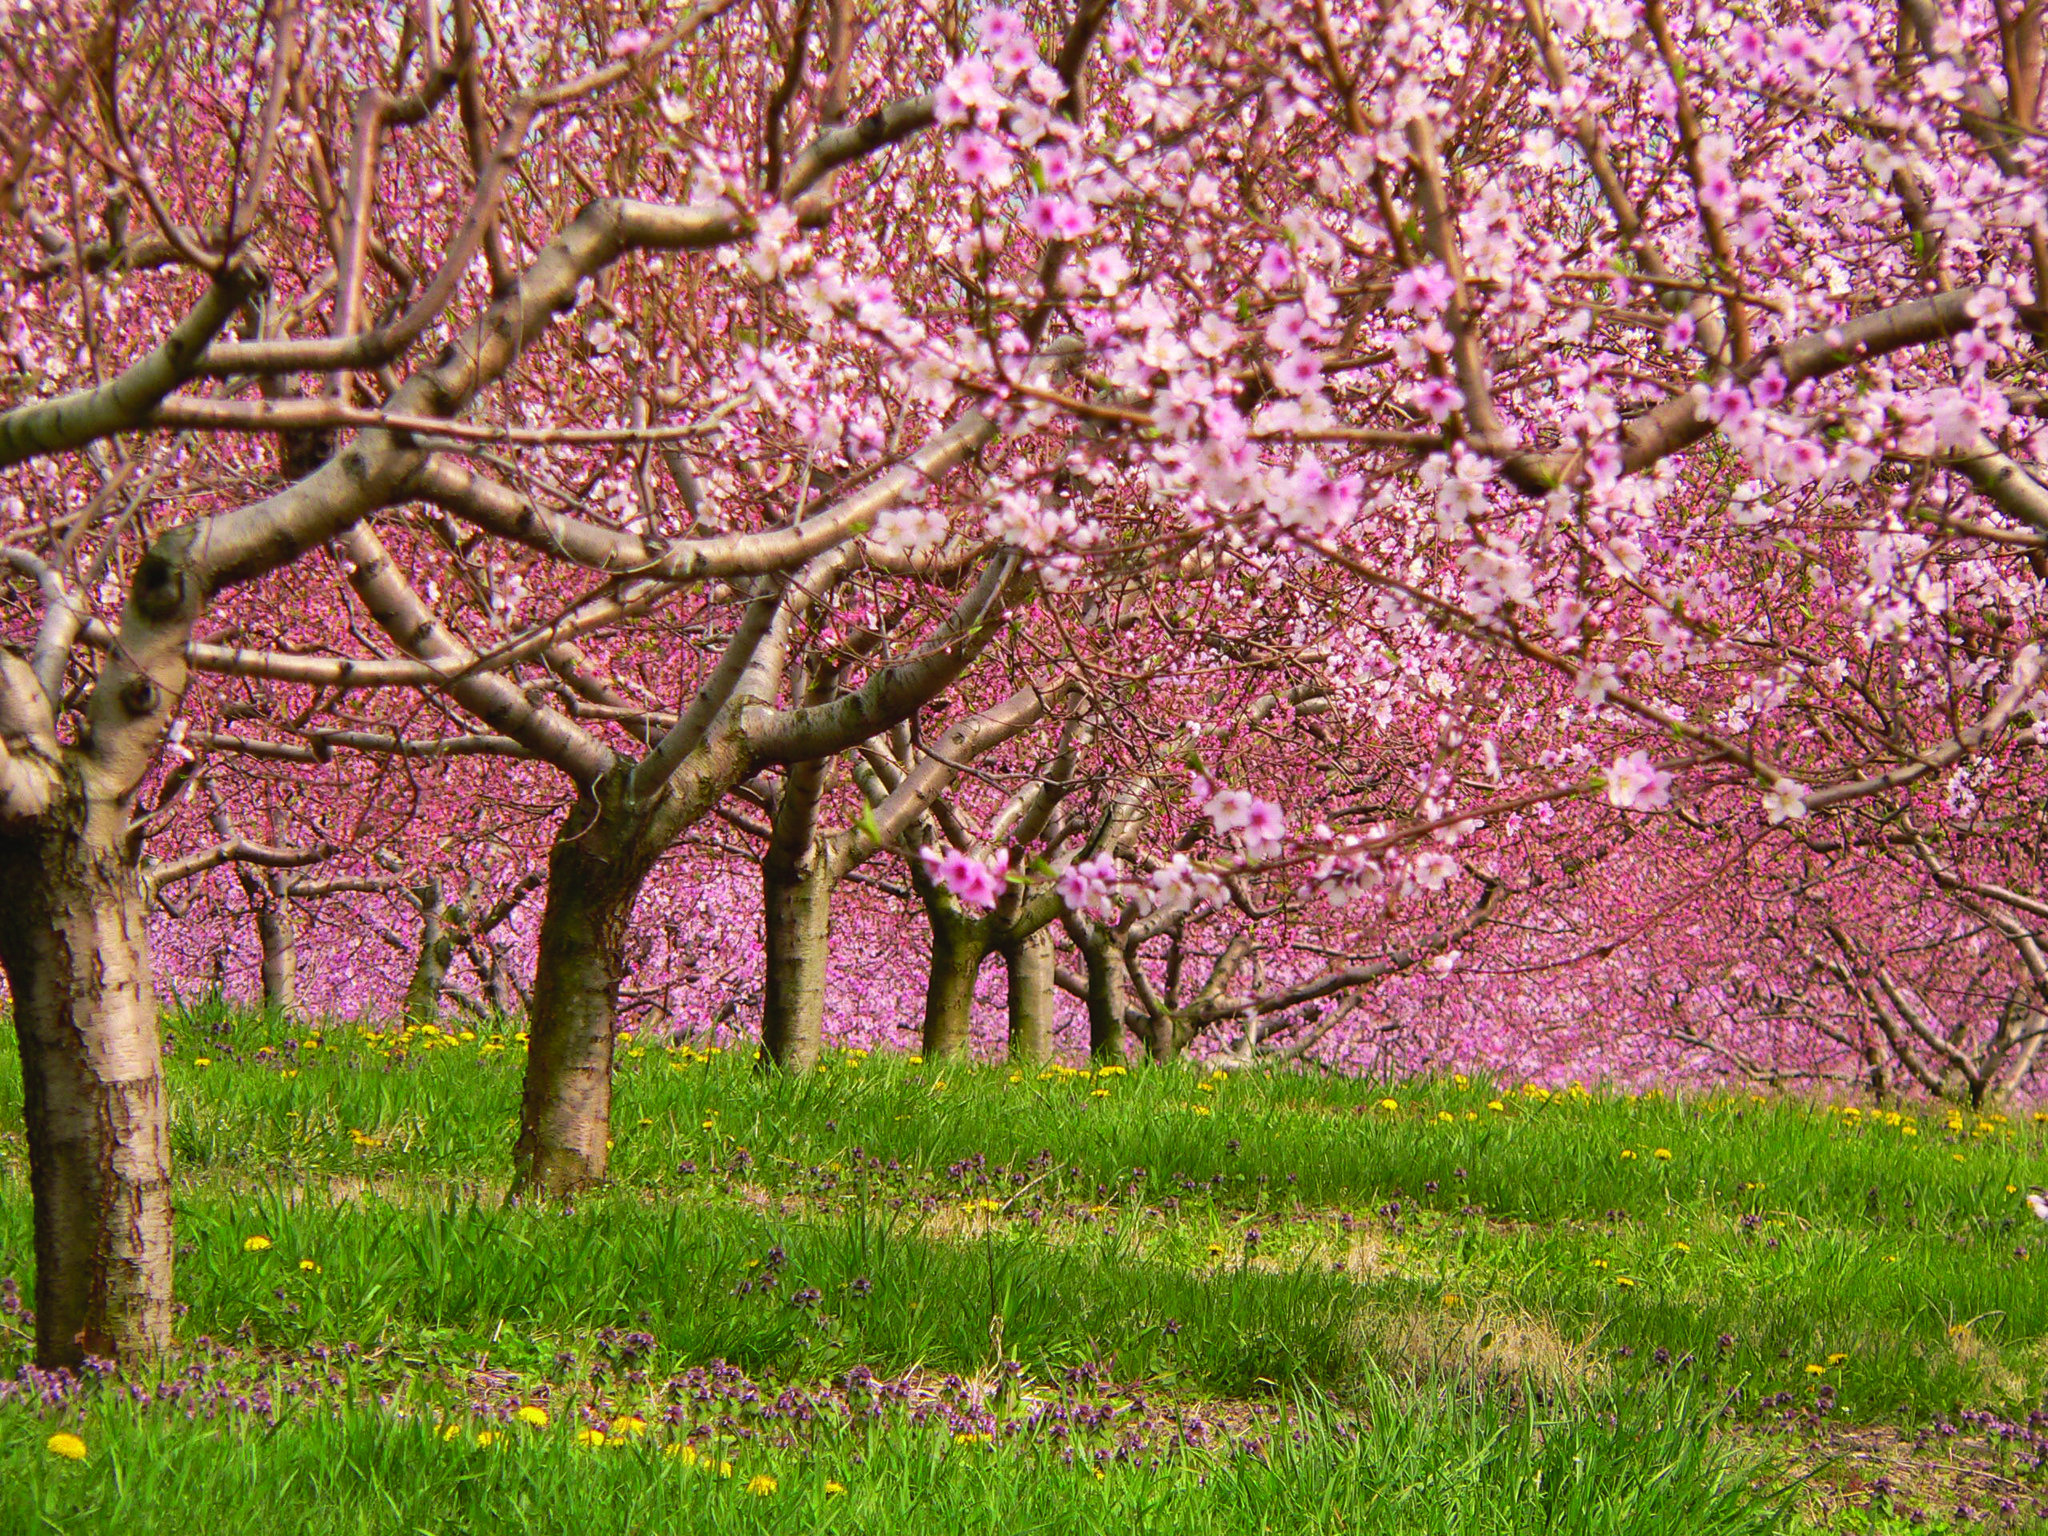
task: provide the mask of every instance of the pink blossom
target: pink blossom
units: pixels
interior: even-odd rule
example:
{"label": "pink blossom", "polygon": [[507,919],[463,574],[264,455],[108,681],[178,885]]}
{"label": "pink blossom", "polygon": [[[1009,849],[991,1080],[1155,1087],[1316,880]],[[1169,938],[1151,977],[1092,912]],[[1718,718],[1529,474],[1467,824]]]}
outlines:
{"label": "pink blossom", "polygon": [[1050,194],[1033,197],[1025,206],[1024,219],[1027,230],[1044,240],[1072,241],[1085,235],[1095,224],[1093,213],[1087,206],[1070,197]]}
{"label": "pink blossom", "polygon": [[981,13],[977,20],[976,27],[979,43],[984,49],[993,50],[1018,39],[1030,37],[1027,26],[1018,11],[1006,8],[991,8]]}
{"label": "pink blossom", "polygon": [[1010,180],[1011,156],[1001,144],[989,135],[976,131],[961,135],[944,158],[946,166],[963,180],[973,184],[991,183],[1000,188]]}
{"label": "pink blossom", "polygon": [[1293,473],[1268,493],[1268,504],[1282,527],[1307,529],[1315,534],[1326,534],[1347,524],[1357,511],[1361,486],[1360,477],[1353,475],[1333,479],[1315,453],[1303,452]]}
{"label": "pink blossom", "polygon": [[1804,819],[1808,813],[1807,797],[1810,791],[1807,786],[1789,778],[1779,777],[1763,797],[1763,803],[1770,825],[1778,825],[1788,820]]}
{"label": "pink blossom", "polygon": [[1413,865],[1415,883],[1426,891],[1442,890],[1459,873],[1457,863],[1449,854],[1436,850],[1428,850],[1417,856]]}
{"label": "pink blossom", "polygon": [[1322,355],[1313,348],[1304,347],[1299,350],[1284,354],[1271,365],[1274,382],[1283,392],[1294,395],[1312,394],[1320,385],[1322,370]]}
{"label": "pink blossom", "polygon": [[1435,315],[1441,313],[1457,290],[1442,263],[1432,263],[1425,266],[1405,270],[1395,279],[1388,306],[1391,311]]}
{"label": "pink blossom", "polygon": [[987,60],[979,55],[969,55],[957,61],[947,73],[934,94],[934,114],[941,124],[952,125],[967,121],[979,111],[999,106],[1003,98],[995,87],[993,73]]}
{"label": "pink blossom", "polygon": [[1953,351],[1957,364],[1973,372],[1979,372],[1999,359],[2002,349],[1996,341],[1981,330],[1973,329],[1956,338],[1953,344]]}
{"label": "pink blossom", "polygon": [[1045,185],[1051,187],[1063,186],[1072,178],[1079,166],[1078,157],[1069,146],[1057,139],[1042,142],[1038,149],[1038,167]]}
{"label": "pink blossom", "polygon": [[1411,396],[1412,402],[1438,423],[1446,421],[1451,414],[1461,409],[1466,402],[1462,391],[1447,379],[1433,376],[1418,386]]}
{"label": "pink blossom", "polygon": [[1751,397],[1742,385],[1731,379],[1725,379],[1710,389],[1694,386],[1698,412],[1703,419],[1724,426],[1739,420],[1751,411]]}
{"label": "pink blossom", "polygon": [[1292,253],[1284,246],[1277,244],[1269,244],[1262,253],[1256,268],[1256,276],[1259,283],[1269,291],[1276,291],[1284,287],[1294,278],[1295,264]]}
{"label": "pink blossom", "polygon": [[1658,768],[1644,751],[1635,751],[1618,758],[1606,776],[1606,796],[1610,804],[1622,809],[1657,810],[1668,806],[1673,775],[1668,771]]}
{"label": "pink blossom", "polygon": [[1250,824],[1253,796],[1246,790],[1225,788],[1216,790],[1206,803],[1204,809],[1217,833],[1224,834],[1243,829]]}
{"label": "pink blossom", "polygon": [[1244,835],[1247,850],[1256,860],[1275,857],[1283,850],[1285,834],[1285,813],[1276,802],[1254,798],[1246,813]]}
{"label": "pink blossom", "polygon": [[1130,264],[1121,251],[1114,246],[1103,246],[1091,252],[1084,266],[1084,272],[1091,286],[1105,295],[1115,295],[1131,275]]}
{"label": "pink blossom", "polygon": [[1029,36],[1021,34],[1007,39],[989,50],[990,61],[997,70],[1009,75],[1028,69],[1039,60],[1035,45]]}
{"label": "pink blossom", "polygon": [[1069,909],[1105,924],[1113,923],[1116,918],[1116,892],[1121,876],[1114,857],[1108,854],[1099,855],[1071,866],[1060,874],[1055,883],[1055,889]]}
{"label": "pink blossom", "polygon": [[961,850],[949,848],[941,852],[928,845],[919,850],[919,857],[932,877],[947,889],[962,905],[978,911],[990,911],[997,905],[1004,892],[1010,857],[1008,849],[1000,850],[986,864]]}

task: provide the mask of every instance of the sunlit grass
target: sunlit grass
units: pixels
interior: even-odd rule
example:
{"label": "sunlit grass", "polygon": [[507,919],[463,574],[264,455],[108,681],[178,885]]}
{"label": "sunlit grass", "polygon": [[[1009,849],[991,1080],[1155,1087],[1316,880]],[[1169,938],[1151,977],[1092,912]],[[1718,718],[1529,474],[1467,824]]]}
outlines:
{"label": "sunlit grass", "polygon": [[[349,1343],[344,1387],[280,1416],[276,1464],[304,1468],[331,1454],[388,1463],[429,1418],[516,1392],[654,1419],[674,1372],[721,1359],[763,1381],[826,1381],[859,1370],[1051,1390],[1075,1374],[1183,1402],[1315,1403],[1302,1431],[1330,1464],[1328,1517],[1354,1529],[1611,1529],[1631,1463],[1587,1451],[1578,1525],[1485,1524],[1507,1472],[1475,1451],[1443,1527],[1369,1487],[1352,1437],[1390,1404],[1437,1403],[1430,1434],[1614,1444],[1616,1416],[1725,1448],[1760,1428],[1930,1424],[1969,1408],[2021,1419],[2042,1400],[2048,1309],[2034,1224],[2020,1197],[2042,1153],[2042,1122],[1929,1108],[1895,1114],[1741,1094],[1632,1096],[1443,1078],[1392,1084],[1189,1068],[1098,1073],[836,1053],[803,1083],[760,1074],[743,1055],[627,1041],[620,1052],[612,1187],[564,1212],[503,1206],[522,1049],[516,1030],[311,1029],[221,1013],[177,1019],[167,1063],[179,1184],[181,1336],[230,1344],[229,1374]],[[384,1501],[471,1511],[441,1529],[514,1529],[538,1478],[571,1510],[613,1484],[619,1511],[664,1498],[670,1471],[631,1448],[604,1465],[440,1462]],[[234,1412],[204,1432],[100,1394],[83,1426],[130,1459],[96,1509],[143,1509],[193,1475],[258,1488],[250,1430]],[[715,1528],[881,1528],[906,1512],[875,1486],[825,1506],[761,1497],[689,1506]],[[1139,1457],[1125,1488],[1182,1529],[1254,1529],[1189,1491],[1250,1472],[1193,1466],[1184,1447]],[[937,1472],[930,1497],[971,1530],[981,1507],[1037,1509],[1036,1440],[1020,1440],[967,1482],[965,1466]],[[32,1411],[0,1402],[0,1454],[29,1456],[35,1498],[83,1496],[95,1475],[60,1465],[34,1435],[77,1407]],[[0,1275],[29,1276],[29,1226],[19,1133],[0,1141]],[[1709,1458],[1685,1472],[1692,1501],[1741,1489],[1741,1520],[1778,1521],[1765,1475]],[[893,1421],[867,1455],[918,1465],[917,1426]],[[646,1336],[637,1385],[606,1365],[606,1336]],[[0,1125],[19,1126],[19,1087],[10,1053],[0,1052]],[[154,1432],[193,1446],[176,1473],[149,1467]],[[21,1321],[0,1314],[0,1371],[26,1358]],[[821,1452],[802,1449],[791,1491],[812,1487]],[[1087,1520],[1129,1520],[1114,1498]]]}

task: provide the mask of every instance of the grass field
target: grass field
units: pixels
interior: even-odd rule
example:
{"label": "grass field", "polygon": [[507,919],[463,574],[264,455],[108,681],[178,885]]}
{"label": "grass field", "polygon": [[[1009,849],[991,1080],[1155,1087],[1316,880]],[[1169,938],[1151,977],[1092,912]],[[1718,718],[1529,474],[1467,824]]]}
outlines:
{"label": "grass field", "polygon": [[503,1207],[521,1050],[517,1036],[324,1029],[204,1011],[175,1020],[169,1066],[178,1185],[180,1350],[153,1372],[52,1382],[28,1370],[29,1223],[16,1064],[0,1052],[0,1278],[0,1344],[0,1531],[242,1531],[284,1521],[305,1532],[1036,1531],[1724,1532],[2032,1528],[2048,1520],[2048,1238],[2019,1195],[2042,1177],[2043,1123],[1926,1109],[1898,1116],[1754,1097],[1550,1094],[1458,1078],[1384,1085],[1300,1075],[1226,1077],[1193,1069],[1093,1074],[839,1055],[803,1084],[760,1077],[745,1058],[649,1044],[621,1052],[612,1188],[565,1211]]}

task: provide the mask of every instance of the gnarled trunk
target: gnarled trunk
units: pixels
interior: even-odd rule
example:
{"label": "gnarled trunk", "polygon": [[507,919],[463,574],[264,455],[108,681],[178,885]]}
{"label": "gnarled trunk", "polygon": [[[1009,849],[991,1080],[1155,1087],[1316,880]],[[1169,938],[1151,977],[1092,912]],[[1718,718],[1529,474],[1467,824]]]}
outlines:
{"label": "gnarled trunk", "polygon": [[922,1035],[922,1052],[929,1060],[964,1053],[970,1046],[974,993],[988,941],[983,923],[940,906],[930,910],[932,934],[932,950]]}
{"label": "gnarled trunk", "polygon": [[1010,1060],[1020,1065],[1038,1067],[1051,1058],[1056,1000],[1056,960],[1051,930],[1043,927],[1005,945]]}
{"label": "gnarled trunk", "polygon": [[36,1359],[43,1367],[76,1366],[86,1355],[123,1360],[159,1352],[171,1342],[172,1244],[167,1128],[155,1005],[146,935],[146,908],[137,867],[124,851],[128,819],[118,804],[86,804],[75,790],[72,800],[52,806],[37,825],[0,842],[0,959],[9,980],[23,1075],[36,1268]]}
{"label": "gnarled trunk", "polygon": [[613,1050],[626,932],[648,866],[637,849],[632,818],[586,794],[566,821],[551,849],[546,903],[539,931],[519,1134],[515,1145],[513,1195],[557,1196],[603,1183],[607,1173]]}
{"label": "gnarled trunk", "polygon": [[763,863],[764,909],[766,945],[761,1047],[763,1062],[792,1073],[807,1074],[817,1065],[822,1045],[822,1025],[833,884],[829,868],[812,844],[808,844],[792,859],[771,852]]}

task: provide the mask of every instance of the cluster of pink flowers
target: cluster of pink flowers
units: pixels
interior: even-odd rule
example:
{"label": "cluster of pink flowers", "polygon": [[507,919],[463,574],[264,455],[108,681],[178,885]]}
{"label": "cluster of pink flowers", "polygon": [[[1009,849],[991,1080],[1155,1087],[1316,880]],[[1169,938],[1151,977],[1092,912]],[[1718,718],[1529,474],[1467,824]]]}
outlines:
{"label": "cluster of pink flowers", "polygon": [[919,850],[919,858],[931,876],[964,906],[979,912],[992,911],[1005,893],[1011,854],[1008,849],[999,850],[985,861],[959,849],[949,848],[942,851],[927,845]]}

